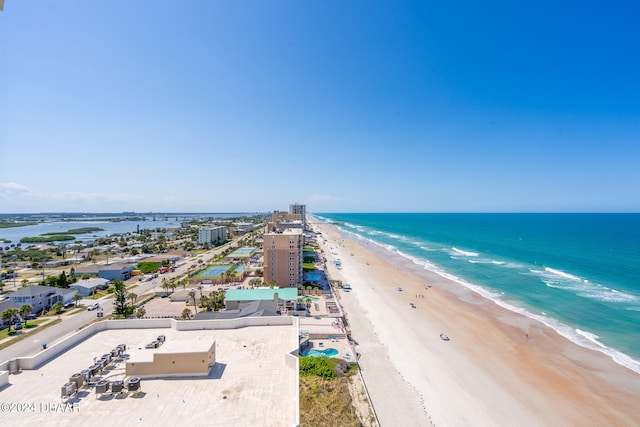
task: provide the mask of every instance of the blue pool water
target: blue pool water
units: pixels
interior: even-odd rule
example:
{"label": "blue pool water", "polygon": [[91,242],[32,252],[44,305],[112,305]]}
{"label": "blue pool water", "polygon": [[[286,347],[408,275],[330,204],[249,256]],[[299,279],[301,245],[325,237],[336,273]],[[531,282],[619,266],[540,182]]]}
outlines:
{"label": "blue pool water", "polygon": [[328,348],[323,350],[312,349],[306,350],[301,353],[301,356],[324,357],[331,357],[335,356],[339,354],[339,350],[332,348]]}
{"label": "blue pool water", "polygon": [[316,281],[320,280],[321,277],[320,274],[316,273],[308,273],[305,275],[305,279],[309,281]]}

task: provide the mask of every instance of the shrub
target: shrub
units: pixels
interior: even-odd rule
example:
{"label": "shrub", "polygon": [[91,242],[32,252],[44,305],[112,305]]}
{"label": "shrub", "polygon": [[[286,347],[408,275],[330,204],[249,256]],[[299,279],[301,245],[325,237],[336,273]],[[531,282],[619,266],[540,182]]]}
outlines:
{"label": "shrub", "polygon": [[334,362],[327,358],[307,356],[305,357],[300,357],[300,376],[316,376],[327,379],[331,379],[336,377],[336,373],[334,367]]}

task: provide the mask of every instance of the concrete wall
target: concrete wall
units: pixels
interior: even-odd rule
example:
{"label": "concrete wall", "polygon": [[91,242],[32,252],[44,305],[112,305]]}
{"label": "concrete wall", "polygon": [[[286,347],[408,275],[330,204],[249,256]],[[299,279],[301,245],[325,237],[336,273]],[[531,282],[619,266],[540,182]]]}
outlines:
{"label": "concrete wall", "polygon": [[[237,319],[209,320],[198,320],[180,321],[173,319],[138,319],[110,320],[94,323],[33,356],[17,358],[19,369],[35,369],[84,340],[96,333],[107,330],[120,329],[139,329],[172,328],[179,331],[196,330],[231,329],[252,326],[279,325],[292,325],[295,321],[293,317],[281,316],[273,317],[252,317]],[[8,365],[6,361],[0,365],[0,372],[7,369]]]}
{"label": "concrete wall", "polygon": [[0,390],[4,387],[9,384],[9,372],[7,371],[0,371]]}

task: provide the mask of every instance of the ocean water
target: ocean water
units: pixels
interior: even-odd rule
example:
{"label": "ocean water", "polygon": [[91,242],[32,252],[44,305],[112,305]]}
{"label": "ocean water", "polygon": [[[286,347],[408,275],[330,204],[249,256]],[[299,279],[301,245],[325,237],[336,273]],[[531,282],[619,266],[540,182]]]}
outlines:
{"label": "ocean water", "polygon": [[425,268],[473,289],[504,307],[541,321],[577,344],[603,352],[619,363],[640,374],[640,214],[343,214],[323,213],[313,215],[320,220],[340,223],[339,228],[404,256]]}

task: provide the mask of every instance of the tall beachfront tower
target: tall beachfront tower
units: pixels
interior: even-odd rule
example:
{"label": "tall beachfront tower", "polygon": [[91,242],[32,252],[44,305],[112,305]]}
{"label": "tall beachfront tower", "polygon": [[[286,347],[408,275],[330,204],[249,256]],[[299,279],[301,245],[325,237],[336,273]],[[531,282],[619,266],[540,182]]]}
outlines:
{"label": "tall beachfront tower", "polygon": [[303,284],[303,272],[302,268],[303,254],[303,244],[304,240],[302,230],[288,228],[283,230],[278,229],[264,234],[264,241],[263,245],[264,255],[264,283],[274,282],[277,287],[295,287],[299,284]]}
{"label": "tall beachfront tower", "polygon": [[299,203],[289,204],[289,213],[292,214],[297,214],[301,215],[302,224],[304,229],[306,229],[306,205],[298,204]]}

